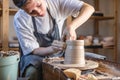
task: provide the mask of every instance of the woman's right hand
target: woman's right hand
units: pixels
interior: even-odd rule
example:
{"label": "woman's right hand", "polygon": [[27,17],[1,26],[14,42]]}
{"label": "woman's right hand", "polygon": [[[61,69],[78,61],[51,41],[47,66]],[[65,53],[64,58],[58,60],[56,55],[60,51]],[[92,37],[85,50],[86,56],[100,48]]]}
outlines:
{"label": "woman's right hand", "polygon": [[76,40],[76,31],[71,27],[66,27],[63,32],[62,37],[62,41],[66,42],[64,41],[68,40]]}

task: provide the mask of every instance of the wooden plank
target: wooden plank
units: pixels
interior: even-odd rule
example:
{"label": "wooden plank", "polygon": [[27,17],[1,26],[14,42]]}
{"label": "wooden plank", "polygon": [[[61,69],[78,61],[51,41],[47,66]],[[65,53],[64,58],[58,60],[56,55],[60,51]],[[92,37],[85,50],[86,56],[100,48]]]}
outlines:
{"label": "wooden plank", "polygon": [[[1,9],[2,5],[1,0],[0,3],[0,17],[2,13],[2,7]],[[0,23],[0,42],[1,40],[1,21]]]}
{"label": "wooden plank", "polygon": [[[0,43],[1,41],[1,36],[2,32],[1,23],[0,21]],[[1,11],[0,10],[0,12],[1,12]],[[1,21],[1,18],[0,20]]]}
{"label": "wooden plank", "polygon": [[118,28],[118,0],[113,0],[114,4],[114,18],[115,16],[114,23],[114,39],[115,39],[114,44],[115,46],[114,53],[113,57],[114,55],[114,61],[117,62],[118,62],[118,31],[119,33]]}
{"label": "wooden plank", "polygon": [[19,48],[9,48],[9,50],[19,51]]}
{"label": "wooden plank", "polygon": [[94,5],[95,3],[94,7],[96,11],[99,11],[99,0],[94,0]]}
{"label": "wooden plank", "polygon": [[101,20],[113,20],[114,18],[114,16],[91,16],[90,19]]}
{"label": "wooden plank", "polygon": [[13,15],[19,10],[16,9],[9,9],[9,15]]}
{"label": "wooden plank", "polygon": [[2,50],[7,51],[8,49],[8,36],[9,38],[8,34],[9,30],[8,32],[9,28],[9,0],[2,0],[2,27],[1,25],[2,29],[2,35],[1,33],[2,41]]}
{"label": "wooden plank", "polygon": [[[93,35],[99,35],[99,20],[94,20],[94,31]],[[95,11],[99,11],[99,0],[94,0],[94,5]],[[93,51],[94,53],[98,53],[98,49],[94,49]]]}

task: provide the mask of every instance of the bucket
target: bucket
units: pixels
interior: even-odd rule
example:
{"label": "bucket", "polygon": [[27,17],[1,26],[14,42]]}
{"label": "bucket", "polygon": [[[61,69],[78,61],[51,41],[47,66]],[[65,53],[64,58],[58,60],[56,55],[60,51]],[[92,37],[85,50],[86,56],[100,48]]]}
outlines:
{"label": "bucket", "polygon": [[20,59],[18,54],[16,55],[8,56],[4,57],[0,57],[0,80],[17,80],[18,74],[18,63]]}

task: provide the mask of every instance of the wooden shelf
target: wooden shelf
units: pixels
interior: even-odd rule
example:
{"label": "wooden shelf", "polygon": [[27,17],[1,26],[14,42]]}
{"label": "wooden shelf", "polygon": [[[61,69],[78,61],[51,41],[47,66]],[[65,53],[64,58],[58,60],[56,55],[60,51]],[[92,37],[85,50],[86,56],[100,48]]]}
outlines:
{"label": "wooden shelf", "polygon": [[[9,15],[13,15],[19,10],[16,9],[9,9]],[[2,8],[0,8],[0,17],[2,14]]]}
{"label": "wooden shelf", "polygon": [[0,1],[0,13],[1,21],[0,26],[0,30],[1,34],[0,32],[0,38],[2,42],[1,41],[1,45],[0,50],[6,51],[11,50],[18,50],[20,49],[16,47],[16,46],[11,48],[10,44],[9,43],[9,25],[10,27],[9,21],[10,15],[14,15],[18,10],[19,9],[14,9],[9,6],[9,1],[12,1],[10,0],[4,0]]}
{"label": "wooden shelf", "polygon": [[[118,45],[117,47],[118,39],[117,37],[118,35],[117,32],[118,34],[117,28],[118,30],[118,22],[117,21],[118,15],[117,11],[118,11],[117,7],[118,9],[118,0],[112,0],[113,4],[112,2],[113,6],[112,5],[113,9],[110,9],[109,6],[107,9],[108,10],[109,7],[109,9],[110,10],[112,10],[113,13],[111,15],[113,16],[103,16],[105,15],[101,16],[93,16],[89,19],[94,19],[94,34],[99,35],[100,34],[99,31],[100,29],[99,28],[100,24],[99,21],[106,20],[106,21],[110,20],[114,20],[113,21],[112,23],[115,24],[111,27],[113,27],[113,32],[111,32],[115,34],[113,34],[114,38],[114,46],[110,47],[103,47],[103,49],[113,49],[113,52],[115,52],[110,54],[113,56],[113,61],[117,62],[118,56]],[[100,11],[101,10],[101,6],[100,8],[101,5],[100,2],[101,0],[94,0],[94,6],[96,11]],[[106,1],[105,1],[105,0],[101,2],[105,3],[104,2],[104,1],[106,2],[108,1]],[[102,10],[104,11],[103,8]],[[97,50],[96,51],[97,53]]]}
{"label": "wooden shelf", "polygon": [[[19,51],[19,48],[9,48],[9,50]],[[2,49],[3,48],[0,48],[0,52]]]}
{"label": "wooden shelf", "polygon": [[103,20],[109,20],[114,19],[114,16],[92,16],[90,19]]}
{"label": "wooden shelf", "polygon": [[[9,42],[9,50],[19,50],[19,46],[18,42]],[[0,42],[0,50],[2,50],[2,42]]]}
{"label": "wooden shelf", "polygon": [[9,14],[11,15],[13,15],[19,10],[15,9],[9,9]]}
{"label": "wooden shelf", "polygon": [[105,47],[101,45],[92,45],[88,46],[85,46],[85,49],[114,49],[114,46],[110,47]]}
{"label": "wooden shelf", "polygon": [[19,48],[9,48],[9,50],[12,50],[19,51]]}

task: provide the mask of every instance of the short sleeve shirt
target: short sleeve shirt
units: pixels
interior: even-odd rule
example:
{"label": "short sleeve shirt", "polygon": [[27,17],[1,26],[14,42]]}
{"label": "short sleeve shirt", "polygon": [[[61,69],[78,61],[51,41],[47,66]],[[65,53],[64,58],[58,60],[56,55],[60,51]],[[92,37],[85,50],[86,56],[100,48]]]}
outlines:
{"label": "short sleeve shirt", "polygon": [[[34,31],[33,23],[32,21],[32,17],[23,10],[20,9],[16,14],[14,17],[14,25],[17,35],[18,39],[24,54],[25,55],[30,53],[35,49],[40,47],[38,42],[37,41],[37,40],[33,33]],[[84,2],[79,0],[46,0],[46,5],[49,11],[52,16],[56,21],[58,25],[60,35],[60,37],[62,33],[62,29],[64,22],[68,16],[73,15],[71,16],[76,16],[80,11],[80,10],[82,7]],[[47,14],[43,17],[35,17],[36,21],[37,28],[38,32],[43,33],[41,34],[46,34],[51,30],[53,25],[52,22],[52,21],[48,13],[45,13]]]}

